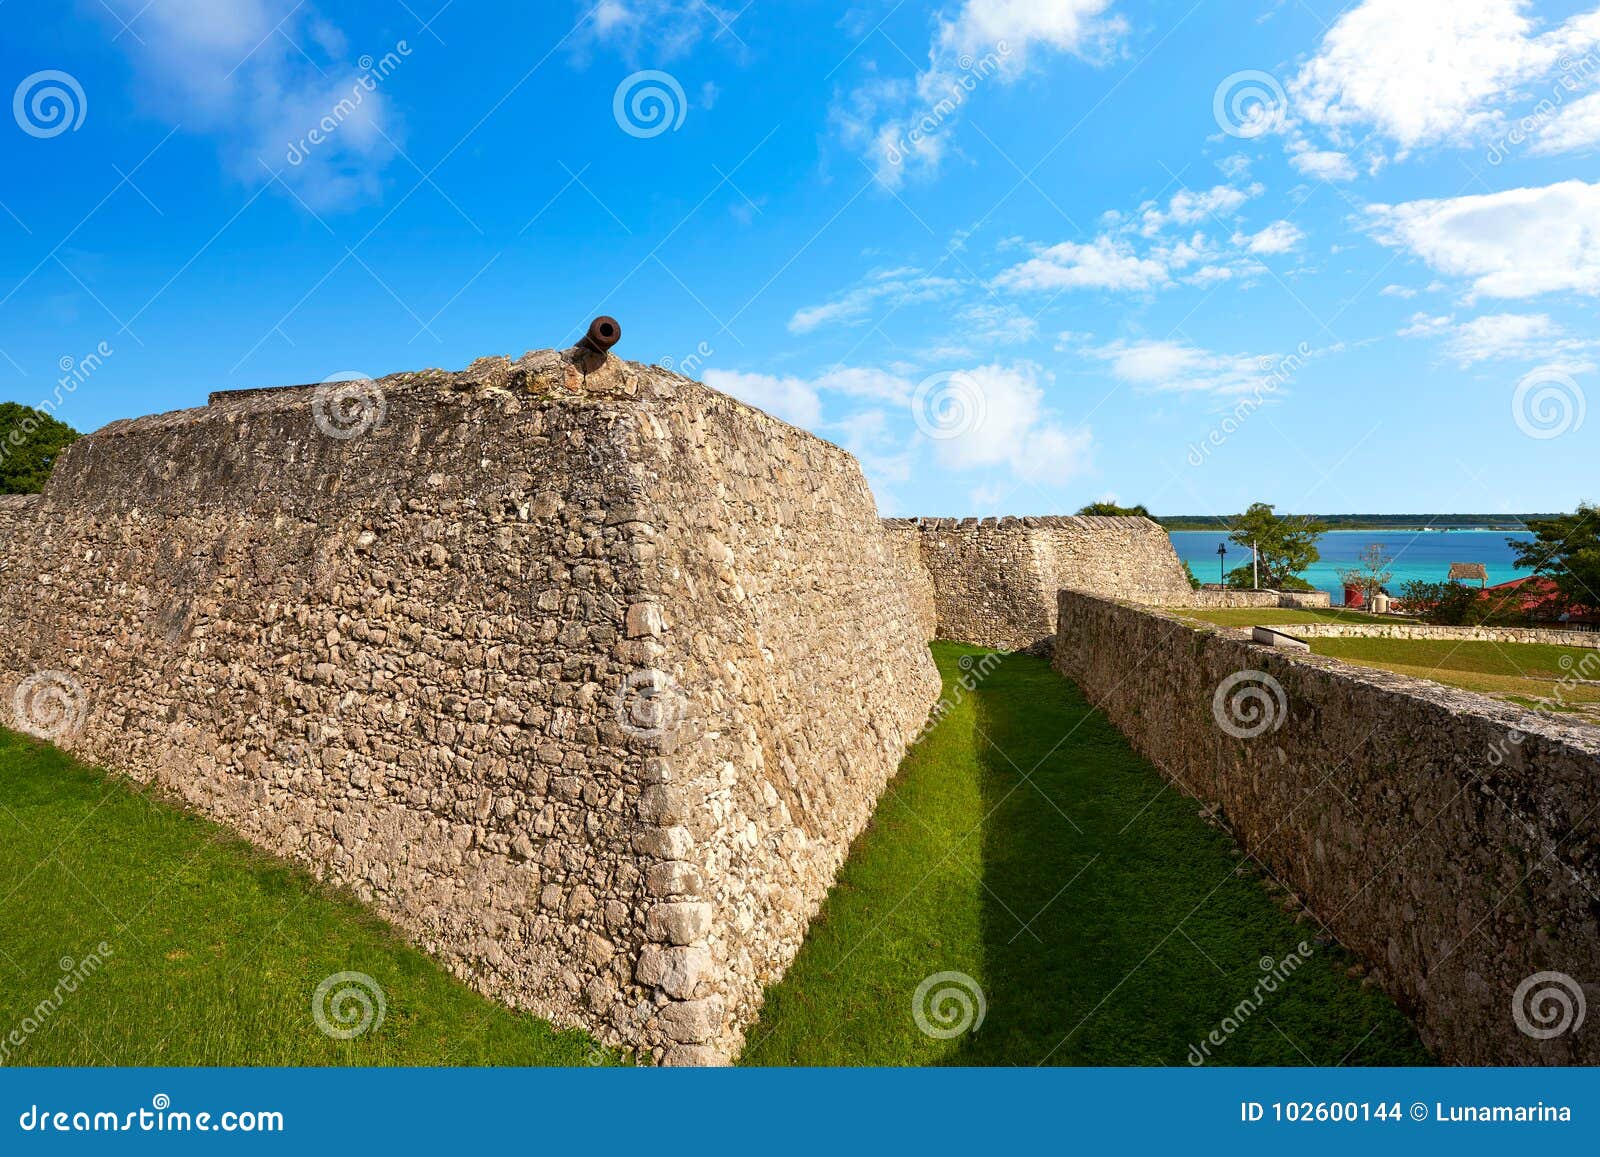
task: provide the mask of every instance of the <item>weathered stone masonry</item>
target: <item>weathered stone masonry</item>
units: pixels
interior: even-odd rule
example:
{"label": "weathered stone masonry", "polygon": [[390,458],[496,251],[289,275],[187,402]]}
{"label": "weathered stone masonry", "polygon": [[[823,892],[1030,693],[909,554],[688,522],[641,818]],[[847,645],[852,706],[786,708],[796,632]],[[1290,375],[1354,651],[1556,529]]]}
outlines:
{"label": "weathered stone masonry", "polygon": [[1055,633],[1056,592],[1062,588],[1094,591],[1155,605],[1182,603],[1190,594],[1190,586],[1165,530],[1143,517],[1049,516],[1043,517],[885,519],[885,523],[906,558],[911,558],[913,543],[931,580],[936,637],[1014,651],[1048,652]]}
{"label": "weathered stone masonry", "polygon": [[83,725],[57,741],[80,755],[157,784],[260,844],[353,887],[482,992],[670,1063],[714,1063],[734,1056],[766,984],[783,973],[846,852],[936,696],[939,681],[858,464],[843,451],[695,383],[645,366],[549,352],[382,379],[383,421],[349,440],[319,432],[314,387],[218,396],[209,407],[116,423],[72,446],[41,498],[0,501],[0,711],[11,714],[13,688],[36,671],[66,671],[83,690]]}
{"label": "weathered stone masonry", "polygon": [[[1416,1020],[1424,1040],[1451,1064],[1600,1063],[1600,1037],[1591,1024],[1541,1040],[1519,1029],[1513,1010],[1518,987],[1540,972],[1561,972],[1589,988],[1600,975],[1600,744],[1592,728],[1566,725],[1488,698],[1412,678],[1250,644],[1246,632],[1196,629],[1169,615],[1063,590],[1054,661],[1159,769],[1190,795],[1220,808],[1239,841],[1291,887],[1335,934],[1373,966],[1373,976]],[[1282,705],[1258,700],[1271,721],[1254,737],[1239,738],[1220,727],[1217,711],[1239,724],[1257,725],[1228,694],[1216,704],[1219,685],[1238,673],[1271,700],[1271,677],[1283,691]]]}

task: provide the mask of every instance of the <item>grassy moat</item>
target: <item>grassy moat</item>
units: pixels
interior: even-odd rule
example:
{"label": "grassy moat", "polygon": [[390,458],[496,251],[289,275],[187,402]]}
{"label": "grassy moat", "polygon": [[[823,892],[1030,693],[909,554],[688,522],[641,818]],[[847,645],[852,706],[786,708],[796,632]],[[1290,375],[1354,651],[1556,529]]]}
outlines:
{"label": "grassy moat", "polygon": [[[744,1064],[1189,1064],[1408,1064],[1429,1062],[1408,1023],[1382,994],[1361,982],[1353,960],[1283,912],[1226,835],[1212,826],[1041,660],[943,644],[934,647],[953,708],[907,758],[788,973],[749,1032]],[[0,1063],[27,1065],[574,1065],[624,1059],[478,996],[359,904],[203,821],[35,741],[0,732],[0,1017],[10,1026],[33,1025]],[[318,983],[344,971],[369,975],[384,991],[383,1020],[350,1041],[320,1031],[311,1008]],[[923,1033],[912,1010],[917,987],[940,972],[963,976],[933,983],[923,1018],[936,1033],[960,1025],[962,990],[979,1027],[945,1037]],[[1251,998],[1260,1002],[1204,1056],[1193,1051]],[[94,960],[93,972],[44,1015],[63,978]],[[954,681],[965,673],[978,687],[960,693]]]}
{"label": "grassy moat", "polygon": [[[1196,1060],[1220,1065],[1398,1065],[1431,1063],[1409,1023],[1383,994],[1361,982],[1355,960],[1283,912],[1229,837],[1200,817],[1200,804],[1177,793],[1078,692],[1036,657],[1008,656],[984,678],[981,649],[940,643],[934,648],[953,708],[907,758],[785,978],[769,990],[762,1018],[749,1030],[745,1064],[1184,1065]],[[919,984],[940,971],[965,974],[982,992],[985,1013],[978,1030],[943,1039],[922,1032],[912,1010]],[[1309,941],[1310,955],[1208,1054],[1193,1051],[1294,954]],[[943,1007],[953,1028],[967,1013],[953,994]],[[965,661],[974,692],[955,688]],[[946,1025],[925,1013],[936,1032]]]}

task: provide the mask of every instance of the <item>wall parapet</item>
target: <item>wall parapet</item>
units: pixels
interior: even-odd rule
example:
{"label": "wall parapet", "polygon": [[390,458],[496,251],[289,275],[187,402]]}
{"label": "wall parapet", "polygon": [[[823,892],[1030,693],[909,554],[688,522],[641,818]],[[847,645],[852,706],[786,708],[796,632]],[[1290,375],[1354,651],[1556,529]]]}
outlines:
{"label": "wall parapet", "polygon": [[1513,1003],[1554,972],[1581,986],[1600,978],[1600,738],[1592,728],[1573,726],[1481,696],[1409,677],[1253,644],[1245,632],[1197,628],[1172,614],[1062,590],[1054,662],[1163,774],[1186,793],[1220,810],[1242,845],[1295,891],[1318,920],[1370,965],[1374,979],[1415,1017],[1424,1040],[1448,1062],[1471,1064],[1593,1064],[1600,1060],[1600,1033],[1529,1034],[1527,1012]]}
{"label": "wall parapet", "polygon": [[1476,641],[1553,645],[1600,650],[1600,631],[1576,631],[1533,627],[1461,626],[1426,624],[1407,621],[1392,623],[1297,623],[1288,628],[1293,634],[1305,638],[1385,638],[1453,641],[1461,642]]}

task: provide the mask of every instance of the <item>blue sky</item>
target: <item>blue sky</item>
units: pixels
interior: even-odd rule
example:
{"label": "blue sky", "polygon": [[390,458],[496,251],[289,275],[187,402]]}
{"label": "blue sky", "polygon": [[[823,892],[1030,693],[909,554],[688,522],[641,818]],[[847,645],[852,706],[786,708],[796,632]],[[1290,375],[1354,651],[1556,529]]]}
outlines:
{"label": "blue sky", "polygon": [[1497,0],[1294,1],[954,0],[950,3],[610,0],[513,6],[418,0],[315,5],[284,0],[5,0],[0,6],[0,79],[14,98],[0,140],[0,392],[89,430],[120,417],[202,404],[208,391],[466,364],[478,356],[570,344],[598,311],[623,321],[622,356],[674,366],[846,446],[862,458],[884,513],[1043,513],[1110,496],[1164,513],[1231,513],[1258,499],[1298,512],[1551,511],[1596,498],[1596,301],[1600,275],[1600,8]]}

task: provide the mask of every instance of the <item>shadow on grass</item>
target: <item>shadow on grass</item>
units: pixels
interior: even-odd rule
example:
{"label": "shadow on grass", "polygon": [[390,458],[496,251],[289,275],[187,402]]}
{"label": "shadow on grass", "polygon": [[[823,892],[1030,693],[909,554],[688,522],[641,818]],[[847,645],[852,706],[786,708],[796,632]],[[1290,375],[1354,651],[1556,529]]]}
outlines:
{"label": "shadow on grass", "polygon": [[1039,658],[1010,655],[975,689],[978,771],[984,806],[981,928],[986,1019],[946,1061],[953,1064],[1228,1065],[1427,1064],[1430,1060],[1409,1023],[1385,996],[1351,976],[1355,959],[1281,911],[1230,837],[1201,817],[1201,805],[1173,790],[1082,695]]}

